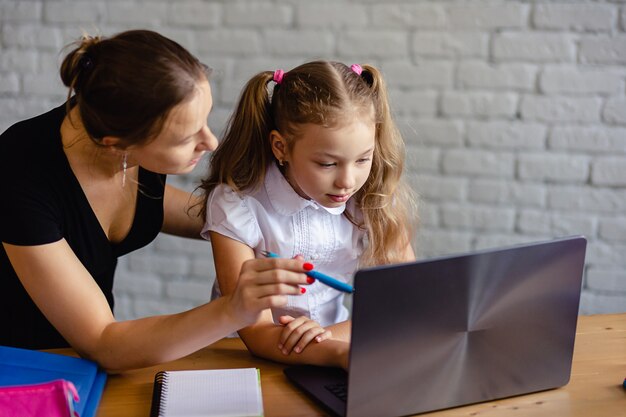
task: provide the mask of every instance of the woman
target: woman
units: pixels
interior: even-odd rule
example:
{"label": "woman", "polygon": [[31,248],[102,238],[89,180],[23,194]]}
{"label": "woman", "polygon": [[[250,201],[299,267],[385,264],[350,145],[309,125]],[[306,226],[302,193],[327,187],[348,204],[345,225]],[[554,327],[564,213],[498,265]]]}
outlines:
{"label": "woman", "polygon": [[286,296],[301,294],[299,285],[307,283],[302,260],[257,259],[242,265],[236,290],[228,296],[182,313],[117,322],[113,315],[113,277],[118,257],[148,244],[160,231],[186,237],[198,237],[203,221],[190,208],[197,202],[189,193],[165,185],[166,174],[188,174],[206,152],[214,149],[218,143],[206,123],[213,102],[206,67],[178,44],[152,31],[136,30],[122,33],[108,39],[84,38],[61,63],[61,78],[69,90],[67,103],[40,116],[16,124],[0,136],[0,171],[5,181],[1,186],[0,236],[3,248],[0,252],[0,344],[36,349],[71,346],[82,356],[96,361],[109,371],[148,366],[185,356],[257,320],[261,310],[286,303]]}

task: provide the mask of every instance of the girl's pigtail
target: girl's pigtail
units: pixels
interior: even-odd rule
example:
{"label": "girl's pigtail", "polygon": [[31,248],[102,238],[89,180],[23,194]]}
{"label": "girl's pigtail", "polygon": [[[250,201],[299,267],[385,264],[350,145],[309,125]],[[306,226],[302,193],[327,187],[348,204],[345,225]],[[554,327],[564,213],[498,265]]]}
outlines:
{"label": "girl's pigtail", "polygon": [[385,264],[403,261],[405,247],[411,242],[416,220],[415,198],[410,188],[402,179],[405,154],[404,142],[391,114],[386,86],[382,74],[374,67],[364,64],[361,76],[372,90],[376,111],[376,131],[378,152],[375,153],[372,163],[372,171],[363,189],[361,206],[368,231],[369,244],[364,257],[364,264]]}
{"label": "girl's pigtail", "polygon": [[253,188],[263,183],[266,170],[273,159],[269,138],[273,125],[268,85],[273,76],[273,72],[261,72],[255,76],[247,83],[242,92],[236,109],[230,119],[223,139],[211,157],[208,178],[202,181],[201,188],[205,197],[201,215],[205,217],[207,197],[216,186],[225,183],[237,192]]}

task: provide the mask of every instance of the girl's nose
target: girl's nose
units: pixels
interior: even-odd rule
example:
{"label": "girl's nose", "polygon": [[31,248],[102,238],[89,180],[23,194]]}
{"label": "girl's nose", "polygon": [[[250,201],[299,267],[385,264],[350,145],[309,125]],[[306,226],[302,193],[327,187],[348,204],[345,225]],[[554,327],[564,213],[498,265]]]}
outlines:
{"label": "girl's nose", "polygon": [[354,174],[352,170],[348,167],[343,167],[345,168],[340,169],[336,178],[335,183],[336,186],[341,189],[350,189],[354,187],[355,181]]}

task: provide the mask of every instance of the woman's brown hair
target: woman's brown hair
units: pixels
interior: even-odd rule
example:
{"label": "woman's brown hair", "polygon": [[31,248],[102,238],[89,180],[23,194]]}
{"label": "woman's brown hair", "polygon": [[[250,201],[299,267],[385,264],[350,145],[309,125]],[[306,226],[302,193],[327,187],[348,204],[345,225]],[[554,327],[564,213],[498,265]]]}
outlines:
{"label": "woman's brown hair", "polygon": [[208,75],[208,69],[181,45],[155,32],[147,30],[130,30],[109,38],[85,36],[73,44],[74,48],[64,58],[60,71],[62,81],[68,88],[68,112],[71,105],[78,104],[81,120],[90,138],[98,144],[104,136],[119,137],[123,145],[140,144],[153,138],[161,131],[164,122],[172,108],[190,99],[197,83]]}
{"label": "woman's brown hair", "polygon": [[280,83],[270,88],[274,73],[269,71],[258,73],[245,86],[236,109],[229,122],[224,138],[212,156],[208,177],[201,184],[205,197],[202,215],[206,215],[206,198],[217,185],[225,183],[239,193],[262,185],[268,165],[276,161],[270,146],[270,132],[275,129],[287,140],[287,147],[292,147],[299,135],[299,127],[308,123],[329,127],[336,127],[355,117],[371,117],[376,128],[375,139],[376,143],[370,175],[362,188],[352,197],[363,214],[363,221],[357,221],[353,213],[343,212],[354,224],[366,230],[368,235],[368,246],[361,261],[362,265],[383,264],[403,261],[406,245],[410,242],[416,220],[415,199],[410,189],[401,178],[404,165],[404,142],[391,116],[385,83],[380,72],[374,66],[364,65],[360,75],[340,62],[316,61],[301,65],[285,73]]}

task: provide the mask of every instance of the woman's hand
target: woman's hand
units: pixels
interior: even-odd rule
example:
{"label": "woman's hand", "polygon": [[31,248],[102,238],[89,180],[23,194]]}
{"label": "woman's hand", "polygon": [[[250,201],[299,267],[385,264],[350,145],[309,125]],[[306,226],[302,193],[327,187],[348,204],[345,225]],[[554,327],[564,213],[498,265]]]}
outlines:
{"label": "woman's hand", "polygon": [[307,291],[299,285],[308,285],[302,260],[294,259],[285,259],[270,258],[266,259],[251,259],[244,262],[234,291],[228,295],[231,312],[234,317],[241,317],[241,327],[249,325],[258,320],[262,311],[271,308],[284,306],[287,302],[287,295],[300,295]]}
{"label": "woman's hand", "polygon": [[284,355],[288,355],[293,351],[300,354],[310,342],[314,341],[319,343],[332,337],[332,332],[325,329],[316,322],[304,316],[296,318],[286,315],[279,317],[279,322],[285,327],[281,333],[278,347]]}

